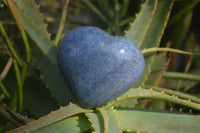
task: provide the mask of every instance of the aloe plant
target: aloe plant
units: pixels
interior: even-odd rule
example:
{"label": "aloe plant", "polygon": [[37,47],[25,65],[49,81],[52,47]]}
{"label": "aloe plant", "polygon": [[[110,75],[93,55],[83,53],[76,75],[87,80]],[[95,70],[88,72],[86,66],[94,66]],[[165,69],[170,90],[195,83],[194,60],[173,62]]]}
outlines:
{"label": "aloe plant", "polygon": [[[125,93],[119,97],[103,106],[93,109],[86,109],[80,106],[69,90],[62,77],[59,72],[56,59],[58,43],[61,39],[67,13],[67,9],[72,1],[66,0],[55,41],[51,39],[50,34],[47,30],[47,26],[44,21],[44,17],[40,12],[39,7],[34,0],[5,0],[1,10],[8,10],[12,15],[19,30],[20,42],[23,46],[25,55],[17,50],[17,45],[11,39],[4,23],[4,18],[1,18],[0,25],[1,36],[0,41],[4,45],[0,45],[1,57],[0,71],[2,70],[0,77],[0,113],[0,132],[6,131],[10,133],[27,132],[73,132],[71,133],[85,132],[109,133],[136,132],[199,132],[200,128],[199,124],[200,118],[199,114],[200,106],[199,92],[196,96],[168,88],[164,88],[161,82],[165,83],[168,78],[173,79],[173,81],[168,81],[171,85],[176,79],[190,81],[189,85],[193,86],[200,83],[200,75],[174,72],[170,72],[165,68],[169,67],[169,52],[184,54],[190,54],[187,56],[199,56],[199,51],[189,52],[167,47],[163,47],[162,43],[166,43],[163,38],[164,32],[174,24],[178,23],[182,17],[193,9],[198,3],[198,1],[185,2],[187,0],[177,1],[181,3],[186,6],[176,14],[170,17],[171,12],[176,1],[159,0],[146,0],[138,4],[139,12],[131,15],[135,17],[125,17],[128,12],[128,8],[131,3],[131,0],[123,0],[121,3],[117,0],[113,0],[113,9],[110,9],[110,1],[98,0],[96,4],[89,0],[82,1],[92,12],[96,13],[99,18],[106,26],[105,30],[111,33],[120,34],[124,30],[123,35],[136,43],[142,52],[145,59],[145,69],[143,75],[137,83]],[[122,24],[130,22],[125,31]],[[77,0],[75,4],[79,5],[80,0]],[[184,87],[188,87],[188,85],[183,84]],[[179,36],[183,38],[183,34]]]}

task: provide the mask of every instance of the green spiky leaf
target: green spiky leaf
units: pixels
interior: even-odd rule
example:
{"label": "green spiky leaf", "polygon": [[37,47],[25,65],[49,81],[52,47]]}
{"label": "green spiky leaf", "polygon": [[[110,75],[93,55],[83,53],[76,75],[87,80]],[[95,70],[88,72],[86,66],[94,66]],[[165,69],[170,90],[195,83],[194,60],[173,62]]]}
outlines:
{"label": "green spiky leaf", "polygon": [[[146,2],[143,6],[142,10],[140,12],[137,16],[136,20],[132,23],[130,29],[127,31],[125,36],[134,41],[139,46],[141,50],[145,48],[158,47],[167,22],[169,17],[172,1],[159,0],[155,0],[155,2],[153,1],[146,1]],[[154,54],[147,54],[144,56],[145,60],[145,69],[143,74],[140,80],[137,82],[136,87],[144,84],[148,77],[152,65]],[[145,14],[149,13],[148,14],[148,15]],[[139,37],[139,41],[138,39]]]}
{"label": "green spiky leaf", "polygon": [[152,21],[153,16],[152,18],[152,16],[156,13],[155,12],[157,5],[157,0],[154,1],[150,0],[146,0],[146,1],[142,6],[142,8],[139,14],[136,15],[136,20],[134,20],[134,22],[130,24],[130,27],[128,31],[125,31],[125,37],[129,38],[130,39],[138,45],[138,47],[141,47],[143,40],[144,42],[144,37],[145,37],[148,30]]}
{"label": "green spiky leaf", "polygon": [[147,111],[141,110],[129,109],[118,109],[117,112],[120,123],[121,126],[124,131],[133,131],[150,132],[169,133],[178,133],[176,132],[185,133],[192,133],[199,132],[200,128],[199,124],[200,120],[200,116],[198,115],[189,115],[165,112],[156,112],[145,110]]}
{"label": "green spiky leaf", "polygon": [[100,133],[104,132],[104,123],[103,119],[99,113],[86,113],[86,115],[88,118],[88,119],[91,123],[91,125],[94,129],[96,133]]}
{"label": "green spiky leaf", "polygon": [[[29,131],[27,132],[38,131],[39,133],[40,129],[50,131],[49,129],[53,128],[52,130],[58,127],[57,126],[57,125],[60,126],[67,121],[68,121],[68,118],[77,114],[83,113],[86,112],[92,112],[92,110],[87,110],[75,104],[69,104],[68,106],[62,107],[58,110],[47,115],[24,126],[18,128],[14,130],[10,131],[10,133],[21,132]],[[76,118],[72,118],[74,122],[74,120]],[[60,123],[61,121],[61,125]]]}
{"label": "green spiky leaf", "polygon": [[[90,124],[84,116],[80,114],[81,115],[76,115],[61,119],[62,120],[56,121],[48,125],[45,125],[41,127],[34,129],[30,130],[32,131],[26,130],[26,132],[37,133],[55,133],[55,132],[59,133],[68,132],[70,131],[70,133],[77,133],[86,131],[90,128]],[[22,130],[18,131],[13,131],[19,133],[24,133],[24,131]],[[11,132],[13,132],[12,130]]]}
{"label": "green spiky leaf", "polygon": [[108,133],[114,133],[112,132],[117,133],[122,133],[120,125],[120,123],[117,117],[116,110],[112,109],[114,108],[109,108],[111,109],[108,109],[107,113],[108,117]]}
{"label": "green spiky leaf", "polygon": [[49,113],[53,110],[55,110],[59,108],[59,106],[54,98],[52,98],[50,93],[46,87],[45,89],[45,85],[39,78],[35,76],[31,76],[26,79],[26,83],[25,83],[23,91],[24,91],[24,104],[25,108],[29,109],[30,112],[37,118],[38,118],[45,115]]}
{"label": "green spiky leaf", "polygon": [[90,125],[90,123],[81,115],[74,115],[76,116],[72,116],[64,119],[60,121],[54,123],[50,125],[43,127],[40,129],[38,129],[34,131],[31,132],[35,133],[62,133],[71,131],[69,132],[72,133],[77,133],[86,131]]}
{"label": "green spiky leaf", "polygon": [[47,86],[50,90],[55,98],[58,102],[58,103],[62,105],[66,105],[70,101],[75,101],[74,97],[73,96],[64,82],[64,81],[58,70],[57,65],[56,56],[57,58],[57,49],[56,47],[50,39],[49,35],[46,29],[46,26],[43,21],[43,18],[39,11],[39,8],[33,0],[29,0],[25,1],[21,0],[14,0],[10,2],[14,5],[9,7],[11,7],[13,11],[16,11],[16,15],[18,15],[23,26],[33,40],[34,40],[35,44],[32,45],[32,50],[36,59],[41,72],[45,82],[46,82]]}
{"label": "green spiky leaf", "polygon": [[151,68],[151,72],[148,76],[148,79],[145,84],[154,85],[158,85],[159,82],[164,72],[167,62],[167,60],[166,53],[162,53],[156,56],[155,57],[153,61],[152,67]]}
{"label": "green spiky leaf", "polygon": [[49,89],[52,94],[52,98],[53,97],[57,100],[58,104],[63,105],[65,105],[69,103],[70,102],[74,102],[76,101],[73,96],[69,89],[64,82],[63,78],[62,77],[59,72],[58,68],[54,66],[51,62],[39,49],[36,45],[32,45],[33,54],[37,61],[36,61],[39,67],[39,69],[42,75],[41,76],[42,80],[44,80],[46,84],[48,89]]}
{"label": "green spiky leaf", "polygon": [[100,114],[103,119],[104,125],[104,132],[108,132],[109,124],[109,120],[107,112],[105,109],[106,108],[97,108],[97,110],[98,110]]}
{"label": "green spiky leaf", "polygon": [[122,132],[119,124],[119,121],[118,121],[115,109],[114,110],[111,106],[111,108],[107,108],[109,109],[107,110],[103,108],[98,108],[99,113],[86,113],[87,116],[92,125],[93,129],[94,127],[95,132],[100,133],[104,132],[111,133],[115,132],[116,133],[120,133]]}
{"label": "green spiky leaf", "polygon": [[59,133],[66,132],[70,131],[72,133],[76,133],[80,132],[80,130],[78,126],[78,116],[75,116],[71,117],[64,119],[60,121],[47,126],[43,127],[39,129],[37,129],[34,131],[33,129],[32,133],[53,133],[57,132]]}
{"label": "green spiky leaf", "polygon": [[[160,91],[155,91],[152,89],[133,88],[131,89],[119,97],[115,100],[107,104],[106,107],[112,106],[116,101],[118,101],[126,99],[132,99],[132,98],[134,99],[147,98],[163,100],[174,103],[185,106],[195,109],[200,110],[200,104],[192,101],[191,102],[190,97],[188,97],[183,94],[176,93],[181,96],[179,97],[175,95],[169,95],[164,92],[166,91],[158,92]],[[185,97],[187,98],[184,98]]]}
{"label": "green spiky leaf", "polygon": [[79,117],[78,122],[78,126],[80,129],[79,133],[80,132],[85,132],[89,130],[91,130],[91,124],[88,120],[86,116],[83,114],[78,114],[78,119]]}
{"label": "green spiky leaf", "polygon": [[136,107],[134,106],[138,103],[137,99],[125,99],[117,101],[114,103],[115,108],[116,107],[130,107],[128,108]]}

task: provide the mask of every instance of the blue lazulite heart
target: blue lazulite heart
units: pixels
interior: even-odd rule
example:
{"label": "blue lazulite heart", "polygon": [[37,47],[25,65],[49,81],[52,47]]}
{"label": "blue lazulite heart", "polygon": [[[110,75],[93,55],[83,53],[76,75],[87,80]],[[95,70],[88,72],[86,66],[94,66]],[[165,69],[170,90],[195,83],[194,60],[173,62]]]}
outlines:
{"label": "blue lazulite heart", "polygon": [[98,28],[86,26],[77,28],[67,33],[61,42],[58,49],[58,64],[65,81],[69,86],[73,94],[77,98],[81,105],[87,108],[92,108],[97,107],[103,105],[112,100],[116,98],[126,92],[129,88],[133,86],[136,81],[140,78],[143,72],[144,68],[144,59],[142,54],[137,46],[133,42],[128,39],[124,37],[118,36],[112,36],[102,30]]}

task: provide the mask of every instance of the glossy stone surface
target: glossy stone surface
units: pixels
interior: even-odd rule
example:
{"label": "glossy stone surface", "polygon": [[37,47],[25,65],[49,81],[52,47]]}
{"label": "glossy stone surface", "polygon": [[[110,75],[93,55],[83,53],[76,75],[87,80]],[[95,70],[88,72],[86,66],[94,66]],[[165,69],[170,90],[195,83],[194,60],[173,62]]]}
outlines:
{"label": "glossy stone surface", "polygon": [[95,27],[86,26],[77,28],[67,33],[61,42],[58,48],[58,64],[65,81],[69,86],[73,94],[77,98],[81,105],[87,108],[94,108],[103,105],[112,100],[116,98],[127,91],[141,76],[143,72],[144,68],[144,59],[138,47],[133,42],[128,39],[124,37],[118,36],[112,36],[100,29]]}

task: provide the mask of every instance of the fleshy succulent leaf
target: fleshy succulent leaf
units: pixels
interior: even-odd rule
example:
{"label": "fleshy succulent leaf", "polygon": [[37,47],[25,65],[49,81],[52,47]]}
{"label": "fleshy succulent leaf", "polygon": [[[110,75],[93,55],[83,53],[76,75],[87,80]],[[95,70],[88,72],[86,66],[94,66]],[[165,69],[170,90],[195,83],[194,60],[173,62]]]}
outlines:
{"label": "fleshy succulent leaf", "polygon": [[117,117],[116,110],[112,108],[110,108],[107,110],[108,120],[108,133],[114,133],[112,132],[117,133],[122,133],[121,126],[120,128],[120,123]]}
{"label": "fleshy succulent leaf", "polygon": [[[38,118],[45,115],[49,113],[53,110],[55,110],[59,108],[59,105],[58,105],[56,100],[55,99],[51,97],[51,94],[47,88],[45,88],[45,84],[39,79],[35,76],[31,76],[26,79],[26,82],[23,89],[24,93],[24,107],[28,109],[36,118]],[[34,83],[34,87],[33,85]]]}
{"label": "fleshy succulent leaf", "polygon": [[[53,63],[56,64],[56,48],[55,46],[50,39],[50,38],[46,29],[47,27],[48,26],[44,24],[44,20],[42,16],[39,11],[39,8],[33,0],[29,0],[25,2],[22,0],[12,0],[13,7],[15,8],[16,12],[16,13],[20,19],[21,22],[23,26],[30,36],[35,42],[38,47],[42,50],[44,54],[48,56]],[[37,27],[39,26],[40,28]]]}
{"label": "fleshy succulent leaf", "polygon": [[116,101],[120,101],[121,100],[134,98],[138,99],[143,98],[149,98],[163,100],[177,104],[189,107],[193,109],[195,109],[200,110],[200,104],[192,101],[190,99],[186,99],[182,97],[179,97],[175,95],[167,95],[165,92],[165,91],[160,92],[156,91],[155,91],[152,89],[133,88],[132,88],[121,96],[119,97],[115,100],[107,104],[106,107],[112,106]]}
{"label": "fleshy succulent leaf", "polygon": [[46,132],[50,133],[61,132],[59,133],[63,132],[67,132],[70,131],[71,133],[75,133],[80,132],[80,128],[78,126],[78,118],[79,120],[78,116],[71,116],[73,117],[69,117],[62,120],[58,122],[56,122],[50,125],[42,127],[43,128],[36,129],[31,132],[34,133],[46,133],[44,132],[48,133]]}
{"label": "fleshy succulent leaf", "polygon": [[148,76],[148,79],[145,84],[153,85],[157,86],[159,82],[162,77],[163,74],[166,67],[169,62],[167,60],[166,53],[162,53],[160,54],[155,56],[154,61],[153,59],[153,63],[151,68],[151,72]]}
{"label": "fleshy succulent leaf", "polygon": [[[43,128],[47,128],[48,131],[49,126],[53,128],[56,128],[57,126],[54,127],[54,125],[60,125],[60,121],[61,123],[64,122],[65,124],[65,118],[67,118],[66,121],[67,121],[69,117],[74,116],[74,115],[86,112],[92,112],[92,110],[87,110],[75,104],[70,103],[68,106],[62,107],[56,111],[53,112],[47,115],[24,126],[18,128],[14,130],[10,131],[10,133],[19,132],[23,132],[27,131],[30,132],[38,130],[38,131]],[[72,118],[73,120],[75,119],[73,118]]]}
{"label": "fleshy succulent leaf", "polygon": [[150,0],[146,0],[146,1],[142,6],[142,8],[139,14],[136,15],[136,20],[133,21],[135,22],[130,23],[130,27],[127,32],[126,30],[125,33],[125,37],[129,38],[131,40],[136,43],[137,46],[138,44],[138,47],[141,47],[142,43],[143,42],[147,32],[149,28],[152,21],[152,19],[155,13],[157,6],[157,0],[154,1]]}
{"label": "fleshy succulent leaf", "polygon": [[125,109],[117,109],[118,119],[119,117],[120,123],[121,128],[122,126],[123,131],[127,131],[131,132],[138,131],[138,130],[142,132],[157,132],[162,133],[166,132],[175,133],[179,132],[183,133],[194,132],[199,132],[200,129],[199,125],[200,117],[199,115],[189,115],[177,113],[161,112],[156,112],[145,110],[147,111],[141,110],[131,109],[127,109],[123,108]]}
{"label": "fleshy succulent leaf", "polygon": [[35,44],[32,45],[32,51],[35,56],[34,56],[37,60],[38,65],[41,72],[44,78],[44,80],[51,92],[60,105],[65,105],[70,102],[75,101],[74,97],[73,96],[64,82],[64,81],[58,70],[57,65],[56,56],[57,58],[57,49],[56,47],[50,39],[50,38],[46,29],[47,26],[44,23],[43,17],[42,16],[39,11],[39,8],[33,0],[28,0],[24,2],[23,0],[14,0],[12,1],[11,1],[16,11],[16,13],[19,17],[21,22],[22,22],[23,26],[35,43]]}
{"label": "fleshy succulent leaf", "polygon": [[103,119],[104,125],[104,133],[107,133],[108,131],[109,124],[109,120],[107,112],[105,109],[106,108],[97,108],[97,110],[98,110],[100,114]]}
{"label": "fleshy succulent leaf", "polygon": [[100,112],[98,113],[86,113],[86,114],[88,118],[95,130],[95,132],[100,133],[104,132],[105,133],[110,133],[114,132],[116,133],[120,133],[122,132],[120,127],[119,120],[118,121],[116,111],[112,106],[110,109],[109,107],[107,111],[105,108],[98,108],[96,109]]}
{"label": "fleshy succulent leaf", "polygon": [[138,102],[137,103],[137,99],[123,99],[125,100],[120,100],[115,102],[114,105],[116,107],[129,107],[130,108],[135,107],[135,106]]}
{"label": "fleshy succulent leaf", "polygon": [[88,118],[88,119],[91,123],[91,127],[93,127],[96,133],[100,133],[104,132],[104,123],[103,119],[99,113],[85,113]]}
{"label": "fleshy succulent leaf", "polygon": [[200,98],[198,98],[198,97],[187,94],[177,91],[173,90],[160,87],[150,86],[148,85],[143,88],[148,89],[153,89],[153,90],[158,92],[167,94],[168,95],[174,95],[182,99],[189,100],[194,101],[192,102],[199,103],[200,105]]}
{"label": "fleshy succulent leaf", "polygon": [[83,114],[84,113],[76,115],[78,116],[78,126],[80,129],[79,133],[80,132],[85,132],[91,129],[91,123],[90,122],[85,115],[87,113]]}
{"label": "fleshy succulent leaf", "polygon": [[[142,9],[138,15],[137,14],[136,20],[132,23],[129,25],[131,26],[127,32],[126,32],[125,36],[134,41],[134,40],[138,40],[136,39],[139,38],[141,39],[136,42],[141,42],[137,44],[140,48],[141,50],[145,48],[158,47],[163,33],[167,23],[172,5],[173,2],[169,1],[159,0],[154,2],[157,2],[155,3],[148,1],[146,1],[148,4],[144,4]],[[145,69],[142,76],[135,86],[136,87],[143,85],[147,79],[150,72],[154,56],[154,54],[147,54],[144,56],[145,60]],[[151,16],[149,13],[149,16],[143,15],[147,12],[151,12]],[[140,27],[145,30],[143,30],[139,31]],[[139,34],[141,37],[137,37]],[[150,7],[146,8],[147,5]],[[139,30],[134,30],[137,29]]]}
{"label": "fleshy succulent leaf", "polygon": [[76,101],[73,96],[69,89],[68,88],[59,72],[58,68],[54,66],[51,62],[39,49],[36,45],[32,45],[32,48],[34,56],[37,60],[37,64],[42,75],[42,80],[45,81],[46,84],[48,89],[49,89],[52,94],[52,98],[53,97],[57,100],[58,104],[63,105],[65,105],[69,103],[69,102],[73,102]]}

